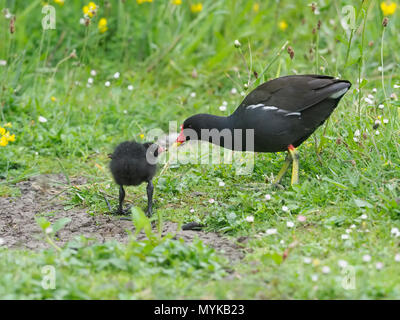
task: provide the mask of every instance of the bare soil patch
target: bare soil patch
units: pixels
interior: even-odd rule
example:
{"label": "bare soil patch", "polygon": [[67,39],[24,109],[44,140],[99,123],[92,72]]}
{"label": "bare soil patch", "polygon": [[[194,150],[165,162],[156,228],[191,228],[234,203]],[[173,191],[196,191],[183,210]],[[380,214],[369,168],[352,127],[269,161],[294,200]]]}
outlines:
{"label": "bare soil patch", "polygon": [[[40,175],[18,183],[17,187],[21,190],[21,197],[0,198],[0,236],[4,241],[4,246],[11,248],[41,249],[50,247],[43,239],[42,231],[35,221],[36,215],[45,215],[48,220],[52,222],[64,217],[71,218],[71,222],[58,232],[56,243],[60,246],[80,235],[102,242],[113,240],[125,242],[130,238],[128,232],[134,232],[134,228],[131,222],[121,220],[117,217],[105,214],[90,215],[86,209],[81,207],[76,207],[65,211],[65,204],[60,198],[55,196],[67,187],[67,182],[63,174],[52,174],[50,175]],[[196,237],[215,249],[231,260],[236,260],[243,257],[243,253],[234,242],[213,232],[193,231],[189,230],[177,232],[177,238],[183,238],[185,242],[191,242]],[[167,221],[163,222],[163,234],[176,232],[177,224]],[[81,185],[86,183],[86,179],[81,177],[71,178],[72,185]],[[139,239],[144,238],[144,235],[139,235]]]}

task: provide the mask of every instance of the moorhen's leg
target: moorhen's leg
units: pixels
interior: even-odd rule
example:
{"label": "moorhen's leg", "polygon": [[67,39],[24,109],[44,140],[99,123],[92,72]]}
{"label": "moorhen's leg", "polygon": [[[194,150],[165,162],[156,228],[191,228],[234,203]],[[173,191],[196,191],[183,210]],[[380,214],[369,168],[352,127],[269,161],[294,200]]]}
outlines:
{"label": "moorhen's leg", "polygon": [[290,165],[292,162],[292,158],[290,154],[288,154],[285,160],[285,162],[283,166],[279,172],[276,178],[273,183],[275,185],[279,184],[284,175],[288,169]]}
{"label": "moorhen's leg", "polygon": [[119,196],[119,206],[117,212],[119,214],[123,214],[122,204],[124,200],[125,196],[125,191],[122,185],[120,185]]}
{"label": "moorhen's leg", "polygon": [[148,206],[147,210],[146,212],[148,216],[151,216],[152,214],[152,205],[153,193],[154,187],[151,180],[148,183],[147,188]]}
{"label": "moorhen's leg", "polygon": [[291,185],[297,184],[299,179],[299,155],[296,149],[291,145],[288,148],[290,154],[293,162],[292,163],[292,172]]}

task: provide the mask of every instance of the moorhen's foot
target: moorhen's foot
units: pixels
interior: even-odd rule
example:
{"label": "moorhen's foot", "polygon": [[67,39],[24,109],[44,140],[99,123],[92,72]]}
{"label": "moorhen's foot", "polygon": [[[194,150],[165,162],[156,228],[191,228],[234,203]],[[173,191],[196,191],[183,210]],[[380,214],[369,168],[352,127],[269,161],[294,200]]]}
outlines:
{"label": "moorhen's foot", "polygon": [[204,226],[205,225],[195,222],[189,222],[189,223],[182,225],[182,230],[186,231],[187,230],[191,230],[200,231]]}
{"label": "moorhen's foot", "polygon": [[153,210],[151,209],[149,210],[148,208],[145,213],[147,217],[149,217],[150,218],[153,214]]}
{"label": "moorhen's foot", "polygon": [[130,206],[125,209],[123,209],[123,210],[119,208],[113,212],[110,212],[114,215],[128,215],[128,217],[131,213],[131,210],[132,206]]}

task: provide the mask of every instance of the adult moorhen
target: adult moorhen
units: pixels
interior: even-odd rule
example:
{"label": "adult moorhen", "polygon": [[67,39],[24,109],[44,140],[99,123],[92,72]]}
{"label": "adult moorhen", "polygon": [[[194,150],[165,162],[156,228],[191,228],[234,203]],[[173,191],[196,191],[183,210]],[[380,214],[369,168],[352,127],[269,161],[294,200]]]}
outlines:
{"label": "adult moorhen", "polygon": [[[238,151],[272,152],[289,151],[285,163],[274,182],[278,184],[292,162],[293,163],[291,185],[297,183],[299,166],[298,161],[298,154],[295,148],[303,142],[329,117],[351,85],[350,81],[337,79],[333,77],[321,75],[292,75],[282,77],[263,83],[247,95],[234,113],[227,117],[218,116],[207,114],[197,114],[186,119],[181,127],[181,132],[176,141],[179,144],[191,139],[208,141],[226,148]],[[202,129],[220,132],[225,131],[225,134],[217,134],[217,138],[211,134],[201,134]],[[254,143],[246,139],[246,129],[253,129]],[[228,129],[231,138],[227,139],[226,133]],[[242,129],[239,135],[235,133],[236,129]]]}
{"label": "adult moorhen", "polygon": [[110,163],[110,169],[116,183],[120,185],[119,196],[119,206],[116,214],[122,214],[126,213],[122,209],[122,204],[125,197],[125,191],[123,186],[139,185],[143,182],[147,182],[147,193],[148,201],[147,214],[152,215],[152,201],[154,188],[152,183],[152,179],[156,172],[156,159],[159,153],[163,151],[158,145],[151,143],[147,143],[141,144],[134,141],[125,141],[116,147],[115,151],[109,156],[112,159]]}

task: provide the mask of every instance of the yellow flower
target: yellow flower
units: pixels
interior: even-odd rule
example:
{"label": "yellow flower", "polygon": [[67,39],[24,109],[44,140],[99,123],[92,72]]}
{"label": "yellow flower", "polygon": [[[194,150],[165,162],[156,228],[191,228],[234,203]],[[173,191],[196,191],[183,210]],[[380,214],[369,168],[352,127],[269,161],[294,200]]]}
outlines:
{"label": "yellow flower", "polygon": [[196,4],[192,4],[190,8],[193,13],[197,13],[202,11],[203,7],[202,3],[198,3]]}
{"label": "yellow flower", "polygon": [[55,102],[57,100],[56,97],[52,96],[51,99],[51,101]]}
{"label": "yellow flower", "polygon": [[182,4],[182,0],[172,0],[172,4],[177,5],[181,5]]}
{"label": "yellow flower", "polygon": [[152,0],[136,0],[138,4],[143,4],[141,3],[149,2],[150,3],[154,1]]}
{"label": "yellow flower", "polygon": [[1,136],[5,135],[6,131],[4,128],[0,127],[0,134]]}
{"label": "yellow flower", "polygon": [[106,32],[108,30],[107,23],[107,19],[105,18],[101,18],[99,21],[98,26],[99,32],[102,33]]}
{"label": "yellow flower", "polygon": [[260,5],[258,4],[260,3],[254,3],[253,7],[253,11],[257,13],[258,12],[259,12]]}
{"label": "yellow flower", "polygon": [[92,18],[96,13],[98,8],[96,4],[93,2],[89,2],[89,4],[83,7],[83,11],[84,15],[90,18]]}
{"label": "yellow flower", "polygon": [[287,21],[281,20],[283,21],[280,21],[278,25],[280,30],[285,31],[287,29],[288,25],[286,22]]}
{"label": "yellow flower", "polygon": [[12,128],[12,124],[9,122],[5,124],[4,127],[5,128]]}
{"label": "yellow flower", "polygon": [[397,5],[395,2],[389,1],[385,1],[380,4],[380,6],[382,11],[384,15],[384,16],[393,15],[395,13]]}
{"label": "yellow flower", "polygon": [[138,136],[142,139],[144,139],[145,136],[143,135],[145,134],[141,134]]}
{"label": "yellow flower", "polygon": [[6,136],[2,136],[0,139],[0,147],[4,147],[7,146],[8,142],[6,138],[4,137]]}
{"label": "yellow flower", "polygon": [[61,6],[65,5],[64,4],[64,0],[54,0],[54,2]]}
{"label": "yellow flower", "polygon": [[9,142],[14,142],[15,140],[15,134],[11,135],[6,136],[6,138],[8,141]]}

